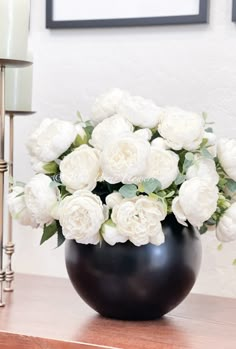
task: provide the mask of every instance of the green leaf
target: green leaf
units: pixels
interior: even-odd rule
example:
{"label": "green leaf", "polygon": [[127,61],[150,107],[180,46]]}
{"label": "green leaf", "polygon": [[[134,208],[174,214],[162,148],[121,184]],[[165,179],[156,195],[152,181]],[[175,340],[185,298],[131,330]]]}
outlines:
{"label": "green leaf", "polygon": [[175,191],[172,191],[166,195],[165,198],[171,198],[175,193]]}
{"label": "green leaf", "polygon": [[207,231],[208,230],[206,225],[205,225],[201,226],[201,228],[199,230],[199,231],[201,235],[206,233]]}
{"label": "green leaf", "polygon": [[180,185],[181,184],[185,181],[186,177],[186,176],[180,173],[179,173],[175,181],[175,185]]}
{"label": "green leaf", "polygon": [[88,141],[87,132],[83,138],[79,135],[78,134],[74,142],[73,143],[74,147],[78,147],[83,144],[87,144],[88,142]]}
{"label": "green leaf", "polygon": [[65,238],[62,232],[62,228],[59,222],[60,221],[56,221],[57,229],[57,248],[61,246],[64,243],[65,239]]}
{"label": "green leaf", "polygon": [[46,172],[48,174],[55,174],[59,171],[59,167],[57,163],[55,161],[51,161],[53,162],[50,162],[44,165],[43,168]]}
{"label": "green leaf", "polygon": [[208,139],[207,138],[203,138],[203,139],[200,145],[200,149],[205,148],[205,147],[208,143]]}
{"label": "green leaf", "polygon": [[142,182],[143,188],[145,193],[148,194],[149,194],[155,191],[159,191],[161,189],[161,185],[160,181],[154,178],[149,178],[151,179],[147,179]]}
{"label": "green leaf", "polygon": [[236,182],[232,179],[227,179],[226,186],[229,190],[229,191],[233,193],[236,192]]}
{"label": "green leaf", "polygon": [[217,250],[220,251],[223,249],[223,244],[222,243],[218,245]]}
{"label": "green leaf", "polygon": [[209,127],[204,130],[209,133],[213,133],[213,128]]}
{"label": "green leaf", "polygon": [[136,196],[137,190],[137,186],[133,184],[125,184],[127,185],[123,185],[119,190],[119,192],[123,197],[127,198],[131,198]]}
{"label": "green leaf", "polygon": [[236,260],[235,258],[232,264],[234,265],[232,266],[236,266]]}
{"label": "green leaf", "polygon": [[61,197],[64,198],[69,195],[71,195],[66,189],[66,188],[63,184],[60,188]]}
{"label": "green leaf", "polygon": [[57,231],[57,225],[55,221],[49,225],[48,226],[44,225],[43,234],[41,239],[40,244],[41,245],[46,241],[52,237]]}
{"label": "green leaf", "polygon": [[206,122],[208,115],[206,112],[202,112],[202,116]]}
{"label": "green leaf", "polygon": [[80,112],[78,110],[77,112],[77,117],[81,123],[82,120],[82,116]]}

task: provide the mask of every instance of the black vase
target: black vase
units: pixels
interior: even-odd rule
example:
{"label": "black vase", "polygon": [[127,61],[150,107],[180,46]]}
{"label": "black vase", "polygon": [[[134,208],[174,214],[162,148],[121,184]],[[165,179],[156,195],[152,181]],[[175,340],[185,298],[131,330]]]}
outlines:
{"label": "black vase", "polygon": [[201,259],[201,245],[199,233],[192,227],[184,227],[177,222],[174,216],[170,215],[164,220],[163,227],[166,242],[158,247],[152,244],[137,247],[130,242],[122,243],[111,246],[103,241],[101,245],[89,245],[79,244],[72,240],[66,241],[66,265],[70,280],[78,293],[86,303],[103,316],[123,320],[149,320],[159,318],[174,308],[188,295],[194,284],[199,270]]}

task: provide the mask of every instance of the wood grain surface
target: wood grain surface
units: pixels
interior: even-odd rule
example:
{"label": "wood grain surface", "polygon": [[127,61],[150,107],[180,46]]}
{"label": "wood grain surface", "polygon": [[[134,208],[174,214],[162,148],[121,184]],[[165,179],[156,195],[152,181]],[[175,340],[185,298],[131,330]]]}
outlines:
{"label": "wood grain surface", "polygon": [[161,320],[141,322],[129,322],[106,319],[99,316],[82,301],[73,289],[69,281],[65,279],[35,276],[16,275],[15,290],[12,294],[6,294],[7,307],[0,309],[0,349],[74,349],[81,348],[86,349],[103,348],[142,349],[180,349],[184,348],[203,349],[236,349],[236,299],[230,299],[192,294],[178,307]]}

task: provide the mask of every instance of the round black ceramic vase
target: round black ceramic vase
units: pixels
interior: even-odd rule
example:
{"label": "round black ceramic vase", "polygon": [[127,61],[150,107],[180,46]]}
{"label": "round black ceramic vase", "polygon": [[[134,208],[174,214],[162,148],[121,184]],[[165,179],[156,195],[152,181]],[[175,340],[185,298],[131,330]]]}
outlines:
{"label": "round black ceramic vase", "polygon": [[70,280],[78,293],[87,304],[103,316],[123,320],[149,320],[159,318],[177,306],[188,294],[194,285],[199,269],[201,261],[201,245],[199,233],[191,226],[185,227],[177,223],[176,219],[171,215],[166,218],[163,224],[163,229],[165,236],[165,243],[159,246],[150,244],[138,247],[129,242],[123,244],[119,243],[112,247],[103,241],[101,245],[89,245],[79,244],[72,240],[66,241],[66,265]]}

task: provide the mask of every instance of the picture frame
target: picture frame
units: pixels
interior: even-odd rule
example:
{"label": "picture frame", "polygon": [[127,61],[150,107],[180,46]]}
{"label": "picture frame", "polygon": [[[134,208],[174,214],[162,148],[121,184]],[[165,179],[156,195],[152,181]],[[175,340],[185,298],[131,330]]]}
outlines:
{"label": "picture frame", "polygon": [[[198,13],[191,14],[175,15],[154,16],[150,16],[142,17],[143,16],[124,18],[111,18],[75,19],[72,20],[67,18],[63,19],[64,18],[55,19],[54,12],[54,6],[57,5],[55,1],[60,1],[62,6],[68,7],[68,0],[63,0],[46,0],[46,28],[51,29],[79,28],[88,28],[111,27],[122,27],[143,26],[166,25],[193,24],[207,23],[208,21],[209,0],[198,0],[199,2]],[[63,1],[66,2],[64,6]],[[164,4],[165,0],[163,0]]]}
{"label": "picture frame", "polygon": [[235,22],[236,22],[236,0],[233,0],[232,3],[232,21]]}

